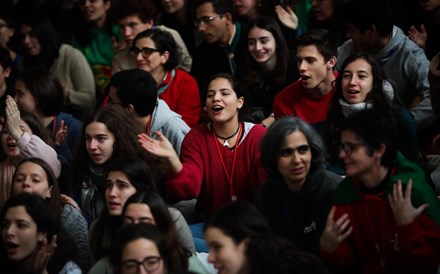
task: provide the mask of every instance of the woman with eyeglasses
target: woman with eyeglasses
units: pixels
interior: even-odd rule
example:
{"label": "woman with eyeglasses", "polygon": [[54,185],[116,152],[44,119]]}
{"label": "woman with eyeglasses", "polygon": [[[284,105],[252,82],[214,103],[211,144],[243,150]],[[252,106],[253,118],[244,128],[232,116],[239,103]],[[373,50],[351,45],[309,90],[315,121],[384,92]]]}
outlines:
{"label": "woman with eyeglasses", "polygon": [[158,29],[150,29],[140,33],[134,38],[131,51],[137,63],[137,67],[151,73],[157,84],[159,98],[165,101],[172,110],[181,115],[183,120],[191,127],[197,125],[199,121],[201,109],[200,94],[196,80],[188,73],[175,67],[178,65],[178,59],[175,41],[169,33]]}
{"label": "woman with eyeglasses", "polygon": [[356,273],[436,273],[440,262],[440,204],[422,169],[416,164],[406,159],[398,150],[396,140],[400,138],[396,129],[397,125],[394,119],[386,110],[366,109],[352,114],[343,120],[340,126],[341,133],[339,151],[339,155],[345,166],[346,178],[338,185],[333,202],[334,206],[329,213],[325,229],[320,240],[320,253],[325,260],[339,270],[349,270]]}
{"label": "woman with eyeglasses", "polygon": [[284,117],[276,121],[268,130],[261,142],[260,146],[262,163],[268,173],[268,180],[258,191],[255,198],[255,204],[267,219],[274,233],[293,242],[300,250],[317,254],[319,250],[319,240],[325,226],[327,216],[331,208],[334,191],[341,180],[340,176],[326,169],[326,150],[320,136],[312,126],[297,117]]}
{"label": "woman with eyeglasses", "polygon": [[394,116],[398,124],[398,131],[402,134],[398,141],[398,146],[405,157],[414,162],[419,163],[419,150],[416,129],[412,118],[408,110],[401,103],[392,85],[386,81],[383,70],[373,56],[367,53],[355,53],[346,59],[336,80],[336,87],[328,114],[325,131],[326,145],[330,155],[330,161],[332,168],[341,172],[342,163],[338,159],[338,143],[340,131],[339,124],[343,118],[361,110],[368,109],[386,110]]}
{"label": "woman with eyeglasses", "polygon": [[153,274],[178,273],[184,271],[179,261],[173,260],[173,255],[176,251],[173,246],[168,245],[158,227],[152,224],[142,223],[137,224],[130,224],[123,227],[119,232],[111,258],[112,263],[115,267],[115,273],[126,274],[148,273]]}

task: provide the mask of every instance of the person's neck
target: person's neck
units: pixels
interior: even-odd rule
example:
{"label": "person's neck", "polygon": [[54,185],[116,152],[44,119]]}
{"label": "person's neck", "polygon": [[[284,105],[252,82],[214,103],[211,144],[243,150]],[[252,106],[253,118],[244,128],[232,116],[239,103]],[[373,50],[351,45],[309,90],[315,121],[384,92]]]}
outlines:
{"label": "person's neck", "polygon": [[144,131],[145,132],[147,132],[147,127],[151,119],[152,115],[151,114],[143,117],[137,116],[134,118],[136,122]]}
{"label": "person's neck", "polygon": [[104,29],[106,21],[106,16],[101,17],[103,18],[98,19],[95,23],[96,28],[100,29]]}
{"label": "person's neck", "polygon": [[44,127],[47,127],[53,120],[53,116],[43,116],[42,114],[38,114],[38,112],[36,115],[39,119]]}
{"label": "person's neck", "polygon": [[385,37],[381,37],[377,38],[377,43],[375,43],[376,46],[371,49],[371,53],[376,54],[378,53],[389,44],[392,38],[392,35],[393,31],[391,31],[391,33]]}
{"label": "person's neck", "polygon": [[274,70],[277,64],[277,59],[275,55],[273,57],[266,62],[260,64],[260,65],[263,70],[263,71],[270,72]]}
{"label": "person's neck", "polygon": [[182,25],[186,24],[187,20],[186,11],[186,7],[184,6],[179,10],[174,13],[174,17],[177,23]]}
{"label": "person's neck", "polygon": [[240,131],[239,126],[240,128],[240,122],[238,121],[238,117],[226,123],[213,123],[212,126],[212,130],[213,130],[216,137],[223,145],[228,147],[230,148],[234,147],[240,137]]}
{"label": "person's neck", "polygon": [[225,34],[220,42],[221,45],[225,46],[229,46],[229,42],[234,34],[235,32],[236,27],[235,23],[231,23],[227,26]]}
{"label": "person's neck", "polygon": [[332,69],[328,69],[327,73],[327,77],[316,87],[312,89],[307,90],[309,93],[315,96],[324,96],[328,94],[333,88],[333,82],[335,81],[335,77]]}
{"label": "person's neck", "polygon": [[363,184],[367,189],[373,189],[379,185],[385,178],[386,177],[388,172],[388,168],[384,166],[380,165],[380,160],[379,158],[377,164],[372,167],[366,172],[365,172],[359,176],[358,177],[358,178]]}
{"label": "person's neck", "polygon": [[158,87],[162,84],[166,77],[167,73],[167,71],[163,68],[165,67],[159,67],[161,68],[157,68],[153,73],[152,71],[152,75],[156,82]]}

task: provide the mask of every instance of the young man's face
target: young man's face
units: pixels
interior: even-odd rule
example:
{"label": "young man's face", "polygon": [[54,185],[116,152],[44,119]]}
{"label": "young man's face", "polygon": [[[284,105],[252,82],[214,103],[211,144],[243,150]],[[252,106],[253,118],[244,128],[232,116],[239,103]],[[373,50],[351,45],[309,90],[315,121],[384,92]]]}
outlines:
{"label": "young man's face", "polygon": [[228,21],[225,15],[217,14],[214,10],[212,3],[207,2],[197,7],[196,14],[196,20],[200,24],[198,24],[197,28],[201,35],[203,40],[207,43],[211,43],[222,42],[227,34],[227,27]]}
{"label": "young man's face", "polygon": [[0,97],[3,96],[4,92],[6,89],[6,78],[9,77],[10,72],[10,68],[4,69],[2,65],[0,63]]}
{"label": "young man's face", "polygon": [[139,33],[148,29],[151,29],[153,25],[153,20],[151,20],[145,23],[141,21],[141,20],[138,15],[129,15],[123,19],[118,21],[118,24],[120,32],[127,46],[130,47],[132,46],[132,42],[138,33]]}
{"label": "young man's face", "polygon": [[301,79],[303,85],[306,90],[318,89],[325,84],[324,82],[327,78],[329,73],[333,73],[332,69],[334,65],[334,61],[332,60],[326,61],[322,55],[318,50],[315,45],[309,45],[307,46],[298,46],[297,51],[297,63]]}
{"label": "young man's face", "polygon": [[369,52],[371,41],[374,41],[373,37],[370,36],[368,30],[364,33],[362,33],[360,29],[352,24],[348,22],[347,29],[347,38],[352,39],[353,42],[355,46],[357,52]]}

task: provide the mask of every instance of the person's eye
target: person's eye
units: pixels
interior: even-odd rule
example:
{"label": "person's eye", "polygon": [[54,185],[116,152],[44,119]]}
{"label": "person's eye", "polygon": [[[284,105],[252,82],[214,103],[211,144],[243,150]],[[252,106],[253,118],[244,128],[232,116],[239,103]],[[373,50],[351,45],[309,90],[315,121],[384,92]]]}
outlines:
{"label": "person's eye", "polygon": [[303,145],[297,148],[297,149],[300,154],[304,154],[308,152],[310,148],[309,147],[308,145]]}
{"label": "person's eye", "polygon": [[282,149],[280,154],[282,157],[286,157],[290,156],[293,152],[293,149],[289,148],[285,148],[287,149]]}

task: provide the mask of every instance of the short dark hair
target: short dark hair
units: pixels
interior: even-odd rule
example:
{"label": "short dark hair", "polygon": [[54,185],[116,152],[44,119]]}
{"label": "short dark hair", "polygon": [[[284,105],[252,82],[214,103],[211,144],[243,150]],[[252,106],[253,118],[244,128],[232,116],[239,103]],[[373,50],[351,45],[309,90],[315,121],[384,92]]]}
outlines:
{"label": "short dark hair", "polygon": [[345,20],[348,24],[352,24],[356,27],[363,33],[368,30],[371,25],[375,26],[381,37],[386,37],[392,32],[394,24],[394,20],[393,9],[389,0],[356,0],[348,3],[346,12],[344,12],[345,16]]}
{"label": "short dark hair", "polygon": [[124,70],[120,71],[113,75],[110,81],[110,85],[116,89],[116,95],[121,102],[121,106],[125,108],[131,104],[134,108],[137,114],[143,117],[152,114],[157,104],[157,84],[150,73],[141,69],[134,69]]}
{"label": "short dark hair", "polygon": [[23,81],[37,103],[38,108],[46,117],[51,116],[58,115],[62,111],[64,104],[64,94],[62,86],[55,75],[51,73],[48,69],[42,68],[33,68],[21,71],[19,75],[17,80]]}
{"label": "short dark hair", "polygon": [[122,20],[128,16],[138,16],[140,20],[144,23],[154,19],[157,13],[157,9],[153,1],[149,0],[119,0],[115,1],[111,8],[113,16],[116,21]]}
{"label": "short dark hair", "polygon": [[232,1],[228,0],[198,0],[196,3],[195,8],[196,10],[202,5],[206,3],[211,3],[213,7],[213,9],[217,14],[222,15],[226,13],[230,13],[232,18],[232,21],[235,22],[237,17],[235,10],[232,4]]}
{"label": "short dark hair", "polygon": [[303,133],[310,147],[312,158],[310,172],[318,168],[326,165],[326,161],[327,153],[323,142],[320,135],[310,124],[297,117],[284,117],[276,120],[263,137],[260,143],[261,159],[262,166],[268,171],[268,173],[277,178],[281,178],[281,174],[278,170],[278,160],[285,144],[287,136],[292,133],[297,131]]}
{"label": "short dark hair", "polygon": [[377,150],[381,148],[381,144],[386,146],[386,150],[381,159],[381,166],[391,167],[397,157],[398,131],[397,123],[391,111],[387,110],[371,108],[372,109],[361,110],[350,115],[343,120],[342,121],[340,126],[341,132],[348,130],[354,132],[360,140],[364,142],[371,154],[373,150]]}
{"label": "short dark hair", "polygon": [[150,38],[154,43],[157,50],[162,54],[166,51],[168,51],[169,55],[167,62],[164,65],[165,70],[169,71],[175,68],[178,64],[178,54],[176,48],[176,43],[174,39],[171,34],[166,31],[161,30],[156,28],[152,28],[144,31],[137,34],[133,41],[132,46],[134,47],[137,41],[143,38]]}
{"label": "short dark hair", "polygon": [[333,57],[337,57],[337,46],[334,40],[330,31],[323,29],[311,29],[298,37],[297,46],[306,46],[315,45],[319,53],[323,56],[325,61],[329,60]]}

